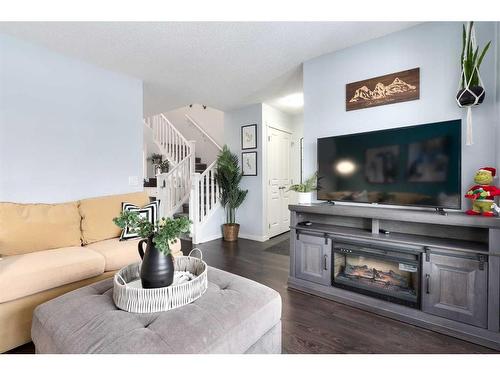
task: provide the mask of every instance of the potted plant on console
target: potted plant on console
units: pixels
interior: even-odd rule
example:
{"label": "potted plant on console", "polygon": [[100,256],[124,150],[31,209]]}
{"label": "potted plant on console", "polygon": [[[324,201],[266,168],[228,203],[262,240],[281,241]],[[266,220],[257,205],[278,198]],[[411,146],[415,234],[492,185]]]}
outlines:
{"label": "potted plant on console", "polygon": [[[191,221],[186,217],[180,217],[175,219],[169,218],[163,218],[154,224],[146,218],[140,216],[137,212],[129,211],[123,211],[120,216],[113,219],[114,223],[119,227],[123,229],[127,227],[137,233],[142,239],[138,244],[138,250],[142,260],[140,272],[141,281],[143,288],[157,288],[166,287],[172,284],[174,275],[174,266],[170,246],[177,242],[181,234],[189,232]],[[146,243],[146,250],[144,251],[143,244]]]}
{"label": "potted plant on console", "polygon": [[312,200],[312,192],[317,189],[317,173],[315,173],[303,183],[290,186],[289,191],[295,191],[298,196],[298,204],[311,204]]}
{"label": "potted plant on console", "polygon": [[237,155],[232,153],[226,144],[217,158],[216,165],[217,168],[215,178],[220,188],[220,201],[226,212],[226,222],[223,226],[223,235],[225,241],[237,241],[239,230],[240,225],[236,223],[236,210],[243,202],[247,196],[248,190],[242,190],[239,186],[242,176]]}

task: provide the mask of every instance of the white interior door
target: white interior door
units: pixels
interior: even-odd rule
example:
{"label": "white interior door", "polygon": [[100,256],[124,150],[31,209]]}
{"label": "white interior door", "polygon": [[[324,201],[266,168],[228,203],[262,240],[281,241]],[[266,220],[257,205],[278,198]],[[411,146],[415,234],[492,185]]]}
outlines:
{"label": "white interior door", "polygon": [[268,130],[268,145],[267,152],[268,158],[267,162],[268,168],[268,224],[270,237],[280,234],[289,230],[290,216],[288,208],[290,197],[288,190],[290,186],[290,155],[291,135],[284,131],[269,127]]}

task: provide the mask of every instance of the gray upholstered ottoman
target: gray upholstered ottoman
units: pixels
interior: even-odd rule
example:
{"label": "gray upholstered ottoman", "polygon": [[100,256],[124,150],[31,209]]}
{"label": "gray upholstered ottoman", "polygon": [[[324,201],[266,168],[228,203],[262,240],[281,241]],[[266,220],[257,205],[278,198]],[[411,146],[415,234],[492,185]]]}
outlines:
{"label": "gray upholstered ottoman", "polygon": [[32,337],[37,353],[281,353],[281,297],[277,292],[263,285],[227,272],[208,267],[208,289],[204,295],[193,303],[171,311],[151,314],[134,314],[117,309],[112,300],[112,280],[108,279],[66,294],[37,307],[34,312],[32,330]]}

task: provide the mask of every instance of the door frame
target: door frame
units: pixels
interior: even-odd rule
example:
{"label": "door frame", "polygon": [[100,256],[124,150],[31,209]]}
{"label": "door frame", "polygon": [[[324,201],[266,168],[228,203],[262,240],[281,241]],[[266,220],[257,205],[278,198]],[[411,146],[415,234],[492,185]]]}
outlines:
{"label": "door frame", "polygon": [[[269,129],[271,129],[283,132],[290,136],[290,145],[294,141],[293,132],[287,129],[276,124],[272,124],[267,121],[266,120],[264,128],[265,135],[264,141],[265,146],[263,147],[264,153],[264,157],[263,162],[266,162],[266,166],[263,170],[264,177],[263,181],[264,203],[265,220],[264,223],[266,236],[265,234],[266,239],[271,238],[270,232],[269,211],[269,163],[267,163],[269,152],[268,148],[269,142]],[[289,173],[289,177],[291,180],[291,167]]]}

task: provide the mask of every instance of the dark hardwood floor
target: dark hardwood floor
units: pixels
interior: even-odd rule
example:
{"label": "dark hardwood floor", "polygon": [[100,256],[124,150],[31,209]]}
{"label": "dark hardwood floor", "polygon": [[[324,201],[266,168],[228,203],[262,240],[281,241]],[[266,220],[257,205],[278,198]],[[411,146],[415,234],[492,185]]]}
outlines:
{"label": "dark hardwood floor", "polygon": [[[266,250],[287,238],[288,234],[284,234],[264,243],[241,239],[234,244],[218,240],[198,245],[203,252],[203,258],[210,265],[260,282],[278,291],[282,295],[283,307],[282,319],[283,327],[283,352],[288,353],[383,353],[387,354],[406,353],[498,353],[490,349],[384,317],[318,297],[287,289],[289,257],[271,252]],[[13,351],[13,353],[33,353],[33,344],[28,344]],[[183,252],[190,248],[190,243],[183,242]]]}
{"label": "dark hardwood floor", "polygon": [[203,252],[205,261],[210,265],[260,282],[276,290],[281,294],[283,305],[282,319],[283,327],[283,352],[288,353],[458,353],[497,353],[490,349],[381,316],[315,296],[287,289],[287,280],[289,269],[289,257],[271,252],[265,250],[288,238],[288,234],[284,234],[264,243],[241,239],[234,244],[218,240],[198,245]]}

